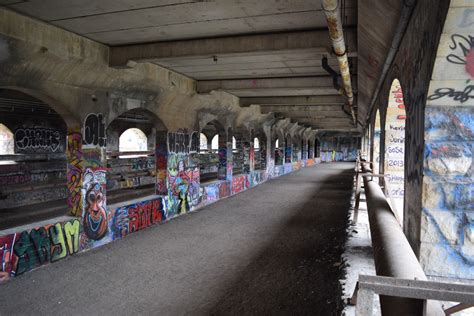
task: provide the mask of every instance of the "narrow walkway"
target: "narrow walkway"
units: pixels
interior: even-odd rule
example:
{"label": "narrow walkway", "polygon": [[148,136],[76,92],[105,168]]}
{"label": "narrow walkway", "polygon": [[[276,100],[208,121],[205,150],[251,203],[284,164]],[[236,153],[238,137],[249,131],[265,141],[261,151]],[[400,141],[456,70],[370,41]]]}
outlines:
{"label": "narrow walkway", "polygon": [[353,180],[354,163],[334,163],[315,166],[270,181],[250,190],[214,204],[194,213],[183,216],[163,225],[152,227],[100,248],[74,256],[21,276],[0,286],[0,314],[57,314],[80,315],[141,314],[168,315],[197,314],[232,315],[255,314],[286,314],[339,315],[342,307],[339,279],[343,277],[341,261]]}

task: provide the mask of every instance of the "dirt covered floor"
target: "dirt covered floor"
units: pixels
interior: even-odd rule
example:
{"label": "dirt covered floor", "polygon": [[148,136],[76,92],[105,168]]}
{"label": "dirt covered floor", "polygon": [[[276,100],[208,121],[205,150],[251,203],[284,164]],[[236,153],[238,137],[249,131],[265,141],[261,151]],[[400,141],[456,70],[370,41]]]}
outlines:
{"label": "dirt covered floor", "polygon": [[0,286],[0,314],[34,314],[107,315],[111,314],[200,315],[246,315],[250,314],[339,315],[343,307],[339,279],[343,278],[343,265],[341,258],[345,239],[353,180],[354,163],[332,163],[314,166],[267,182],[255,188],[207,207],[199,211],[131,235],[124,239],[28,273]]}

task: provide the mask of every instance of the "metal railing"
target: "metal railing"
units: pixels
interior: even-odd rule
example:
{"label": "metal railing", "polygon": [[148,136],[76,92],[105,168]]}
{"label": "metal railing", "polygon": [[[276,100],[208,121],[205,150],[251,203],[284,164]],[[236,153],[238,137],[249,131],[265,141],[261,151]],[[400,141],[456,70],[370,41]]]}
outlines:
{"label": "metal railing", "polygon": [[[474,306],[474,285],[429,281],[403,232],[396,215],[387,200],[389,190],[385,180],[385,195],[378,183],[373,180],[374,176],[384,179],[384,175],[374,175],[368,163],[361,162],[359,157],[356,167],[357,174],[356,185],[356,199],[354,215],[354,222],[357,222],[361,185],[361,178],[363,179],[368,212],[376,272],[377,276],[360,275],[351,303],[356,304],[356,315],[366,316],[373,314],[373,295],[380,295],[380,302],[382,315],[447,315]],[[444,311],[438,301],[448,301],[461,303]]]}

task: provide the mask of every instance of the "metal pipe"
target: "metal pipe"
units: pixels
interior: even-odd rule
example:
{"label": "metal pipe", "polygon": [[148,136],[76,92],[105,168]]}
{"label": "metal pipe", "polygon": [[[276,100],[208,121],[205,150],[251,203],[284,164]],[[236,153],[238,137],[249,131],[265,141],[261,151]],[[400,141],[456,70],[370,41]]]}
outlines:
{"label": "metal pipe", "polygon": [[[369,179],[370,176],[364,176],[364,184],[369,220],[376,272],[379,276],[387,276],[406,279],[428,280],[418,261],[416,256],[406,238],[401,227],[394,215],[386,198],[377,182]],[[380,295],[380,299],[382,315],[423,315],[424,305],[424,301],[422,300]],[[426,305],[426,315],[444,315],[443,311],[439,302],[433,301],[428,301]],[[368,164],[362,164],[363,173],[372,172]]]}
{"label": "metal pipe", "polygon": [[339,14],[339,0],[322,0],[322,6],[325,12],[329,31],[330,39],[331,37],[334,52],[337,58],[341,74],[344,89],[350,109],[354,125],[357,126],[357,122],[353,105],[354,101],[354,97],[352,89],[351,79],[347,54],[344,38],[342,24]]}

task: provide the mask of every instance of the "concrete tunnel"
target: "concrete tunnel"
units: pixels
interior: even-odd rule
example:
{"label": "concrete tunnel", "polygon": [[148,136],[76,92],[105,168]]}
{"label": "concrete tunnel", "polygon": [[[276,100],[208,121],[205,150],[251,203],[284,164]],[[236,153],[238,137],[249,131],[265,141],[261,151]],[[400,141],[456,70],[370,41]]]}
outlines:
{"label": "concrete tunnel", "polygon": [[474,3],[468,0],[368,1],[342,0],[189,1],[103,0],[95,2],[75,0],[0,0],[0,314],[65,313],[78,314],[198,314],[425,315],[474,313],[474,184],[473,177],[474,109]]}

